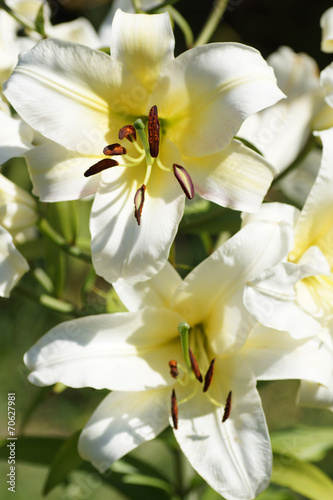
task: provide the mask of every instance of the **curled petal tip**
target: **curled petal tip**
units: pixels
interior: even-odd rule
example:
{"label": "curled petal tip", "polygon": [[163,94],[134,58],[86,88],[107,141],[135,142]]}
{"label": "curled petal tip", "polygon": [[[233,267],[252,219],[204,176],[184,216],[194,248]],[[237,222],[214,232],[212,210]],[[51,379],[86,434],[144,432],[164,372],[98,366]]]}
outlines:
{"label": "curled petal tip", "polygon": [[173,168],[174,174],[176,178],[188,199],[192,199],[194,196],[194,188],[192,180],[189,174],[184,167],[181,166],[177,164],[173,164]]}

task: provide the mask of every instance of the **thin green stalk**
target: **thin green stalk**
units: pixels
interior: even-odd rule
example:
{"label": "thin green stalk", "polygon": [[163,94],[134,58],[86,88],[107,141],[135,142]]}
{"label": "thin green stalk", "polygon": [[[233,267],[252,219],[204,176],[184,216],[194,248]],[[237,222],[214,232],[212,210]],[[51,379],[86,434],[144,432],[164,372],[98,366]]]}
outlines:
{"label": "thin green stalk", "polygon": [[14,13],[14,11],[8,6],[7,6],[3,0],[0,0],[0,8],[2,8],[4,10],[19,23],[25,28],[32,31],[37,31],[35,27],[34,26],[29,24]]}
{"label": "thin green stalk", "polygon": [[56,245],[64,251],[70,255],[86,262],[91,263],[91,256],[83,251],[79,248],[74,245],[71,245],[63,236],[56,232],[46,219],[41,218],[37,225],[40,232],[48,238]]}
{"label": "thin green stalk", "polygon": [[211,12],[205,24],[193,46],[195,47],[198,46],[203,45],[209,41],[217,27],[226,9],[228,4],[228,0],[217,0],[214,4]]}
{"label": "thin green stalk", "polygon": [[[150,9],[148,9],[144,12],[151,14],[151,13],[155,13],[156,11],[160,11],[169,6],[171,6],[177,3],[178,3],[179,0],[168,0]],[[133,0],[135,1],[137,0]]]}
{"label": "thin green stalk", "polygon": [[183,33],[185,40],[186,45],[187,49],[192,47],[194,42],[194,38],[193,33],[190,26],[186,20],[180,13],[180,12],[170,5],[168,5],[164,10],[168,11],[171,17],[179,27]]}
{"label": "thin green stalk", "polygon": [[46,294],[39,294],[22,284],[18,284],[14,290],[20,294],[41,305],[51,310],[65,314],[69,314],[77,317],[81,315],[74,305],[51,296]]}

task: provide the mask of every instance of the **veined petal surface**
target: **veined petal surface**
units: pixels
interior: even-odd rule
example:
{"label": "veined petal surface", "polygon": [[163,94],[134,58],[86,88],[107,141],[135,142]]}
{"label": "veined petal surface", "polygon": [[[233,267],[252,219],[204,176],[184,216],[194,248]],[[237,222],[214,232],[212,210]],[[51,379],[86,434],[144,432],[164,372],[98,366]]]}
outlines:
{"label": "veined petal surface", "polygon": [[[140,175],[133,176],[131,168],[124,169],[117,167],[103,172],[101,182],[92,207],[90,226],[92,241],[91,245],[93,262],[96,272],[109,282],[114,283],[120,278],[130,283],[146,280],[158,272],[165,264],[184,209],[185,197],[178,184],[171,174],[167,175],[158,168],[153,171],[145,192],[140,227],[134,216],[134,198],[137,191],[141,186],[136,180]],[[146,171],[142,169],[142,180]]]}
{"label": "veined petal surface", "polygon": [[106,388],[113,390],[140,391],[171,385],[173,381],[168,364],[168,360],[182,357],[177,328],[179,322],[183,320],[182,316],[165,309],[156,309],[147,307],[137,312],[127,313],[104,314],[96,316],[89,316],[60,324],[53,328],[32,347],[25,355],[25,363],[32,371],[28,380],[37,385],[50,385],[60,381],[71,387],[93,387],[97,389]]}
{"label": "veined petal surface", "polygon": [[247,46],[235,43],[216,43],[194,48],[185,52],[172,61],[162,73],[150,98],[150,104],[159,106],[159,117],[167,119],[168,125],[172,125],[168,131],[168,138],[173,142],[188,156],[204,156],[208,153],[213,154],[227,146],[247,116],[275,103],[285,95],[277,87],[273,71],[262,58],[259,52]]}
{"label": "veined petal surface", "polygon": [[223,206],[231,208],[235,210],[245,210],[249,212],[253,212],[259,209],[261,203],[273,179],[275,171],[273,167],[262,157],[240,143],[232,139],[230,144],[220,152],[204,157],[183,157],[184,163],[190,174],[195,188],[195,192],[204,198]]}
{"label": "veined petal surface", "polygon": [[164,389],[137,393],[129,392],[113,392],[107,396],[97,408],[81,433],[78,446],[79,452],[83,459],[90,461],[102,474],[114,462],[141,444],[154,438],[168,426],[168,415],[166,405],[168,391]]}

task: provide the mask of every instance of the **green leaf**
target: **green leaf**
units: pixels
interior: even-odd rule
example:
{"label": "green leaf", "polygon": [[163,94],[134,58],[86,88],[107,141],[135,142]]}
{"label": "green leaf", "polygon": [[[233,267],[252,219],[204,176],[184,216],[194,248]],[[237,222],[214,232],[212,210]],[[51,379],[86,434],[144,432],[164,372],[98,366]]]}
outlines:
{"label": "green leaf", "polygon": [[283,489],[276,489],[274,487],[270,486],[270,487],[256,497],[256,500],[294,500],[295,498],[294,494],[291,492],[287,490]]}
{"label": "green leaf", "polygon": [[186,205],[186,209],[182,220],[179,227],[180,233],[191,234],[199,234],[203,231],[212,235],[216,235],[223,231],[229,231],[233,234],[239,230],[241,222],[240,216],[240,212],[225,208],[215,204],[211,203],[206,200],[197,200],[191,208],[191,201]]}
{"label": "green leaf", "polygon": [[38,33],[44,37],[46,37],[44,26],[44,8],[43,4],[42,4],[38,11],[35,21],[35,28]]}
{"label": "green leaf", "polygon": [[[51,464],[56,454],[63,443],[63,438],[47,438],[31,437],[19,436],[17,440],[16,459],[20,461],[37,464],[47,465]],[[5,439],[1,441],[0,452],[0,459],[8,460],[8,449],[7,447],[8,441]]]}
{"label": "green leaf", "polygon": [[332,500],[333,496],[333,482],[327,475],[314,465],[306,462],[302,462],[282,455],[274,455],[273,464],[273,469],[271,481],[276,484],[288,487],[294,491],[312,500]]}
{"label": "green leaf", "polygon": [[299,425],[290,429],[278,431],[271,434],[271,442],[273,452],[305,461],[319,461],[323,459],[329,449],[333,448],[333,427],[315,427]]}
{"label": "green leaf", "polygon": [[83,459],[79,456],[77,448],[80,431],[78,431],[62,444],[55,456],[45,483],[43,490],[43,494],[46,495],[55,487],[65,481],[70,472],[80,467],[83,463]]}

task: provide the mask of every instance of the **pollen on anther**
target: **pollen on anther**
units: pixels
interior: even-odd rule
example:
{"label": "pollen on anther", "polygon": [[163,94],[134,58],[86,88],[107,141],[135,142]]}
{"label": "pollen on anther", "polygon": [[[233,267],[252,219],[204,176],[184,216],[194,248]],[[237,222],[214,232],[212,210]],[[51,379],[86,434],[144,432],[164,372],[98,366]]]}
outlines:
{"label": "pollen on anther", "polygon": [[144,203],[146,186],[143,184],[137,191],[134,198],[134,202],[135,210],[134,214],[138,224],[139,226],[141,222],[141,216]]}
{"label": "pollen on anther", "polygon": [[232,391],[230,391],[227,397],[224,412],[222,420],[222,424],[223,423],[229,418],[231,410],[231,405]]}
{"label": "pollen on anther", "polygon": [[203,379],[196,359],[191,349],[189,347],[189,356],[192,369],[193,372],[197,380],[201,383],[202,383]]}
{"label": "pollen on anther", "polygon": [[103,153],[108,156],[118,155],[122,155],[127,153],[127,151],[124,147],[117,143],[109,145],[108,145],[103,149]]}
{"label": "pollen on anther", "polygon": [[120,164],[117,161],[110,158],[106,158],[101,160],[92,166],[87,170],[83,173],[85,177],[89,177],[102,171]]}
{"label": "pollen on anther", "polygon": [[205,376],[205,380],[203,390],[203,392],[206,392],[208,389],[211,383],[214,371],[215,357],[211,362],[209,367],[207,371]]}
{"label": "pollen on anther", "polygon": [[148,138],[149,142],[150,154],[152,158],[156,158],[159,153],[160,131],[160,125],[158,117],[157,107],[155,104],[150,110],[148,117]]}
{"label": "pollen on anther", "polygon": [[177,431],[178,427],[178,408],[176,396],[175,391],[173,388],[171,399],[171,414],[173,422],[174,427]]}
{"label": "pollen on anther", "polygon": [[131,142],[136,141],[136,131],[133,125],[126,125],[120,129],[118,133],[118,138],[121,140],[125,138],[129,140]]}
{"label": "pollen on anther", "polygon": [[170,375],[174,378],[176,379],[177,378],[179,374],[177,366],[177,361],[175,360],[170,360],[169,363],[170,371]]}

